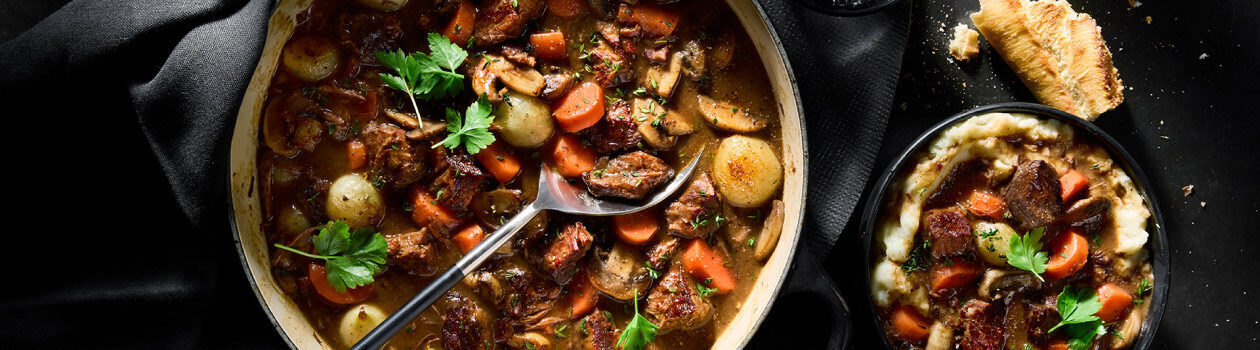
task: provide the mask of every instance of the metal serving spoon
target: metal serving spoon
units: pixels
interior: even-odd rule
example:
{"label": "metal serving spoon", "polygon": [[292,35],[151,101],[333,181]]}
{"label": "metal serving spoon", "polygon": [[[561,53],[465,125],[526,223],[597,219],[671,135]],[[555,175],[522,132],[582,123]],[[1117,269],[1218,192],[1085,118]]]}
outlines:
{"label": "metal serving spoon", "polygon": [[675,176],[666,187],[638,205],[606,201],[592,197],[586,190],[571,185],[562,177],[543,164],[540,172],[537,198],[490,235],[387,318],[353,346],[355,350],[379,349],[408,323],[419,315],[466,276],[477,268],[537,214],[543,210],[551,210],[572,214],[591,216],[609,216],[633,213],[658,204],[679,190],[692,175],[704,150],[703,146],[684,169]]}

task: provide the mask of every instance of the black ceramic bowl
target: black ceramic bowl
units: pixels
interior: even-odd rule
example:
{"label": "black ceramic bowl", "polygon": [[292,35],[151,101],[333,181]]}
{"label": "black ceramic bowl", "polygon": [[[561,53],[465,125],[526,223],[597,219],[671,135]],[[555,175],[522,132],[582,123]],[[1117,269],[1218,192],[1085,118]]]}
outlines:
{"label": "black ceramic bowl", "polygon": [[1141,330],[1139,338],[1133,345],[1132,349],[1148,349],[1153,340],[1165,307],[1170,279],[1169,252],[1163,216],[1148,179],[1129,153],[1114,139],[1095,125],[1068,113],[1043,105],[1027,103],[1000,103],[975,108],[950,117],[928,129],[900,154],[882,174],[866,204],[861,223],[863,237],[866,279],[865,303],[870,310],[872,317],[869,321],[874,323],[882,343],[887,348],[891,348],[878,323],[878,318],[870,291],[871,249],[875,225],[886,200],[888,187],[895,176],[902,174],[918,154],[923,151],[942,131],[971,117],[992,112],[1007,112],[1028,114],[1040,118],[1058,120],[1074,127],[1077,134],[1092,137],[1107,151],[1112,159],[1132,180],[1146,202],[1151,215],[1148,221],[1147,230],[1150,234],[1147,244],[1151,257],[1154,279],[1150,300],[1150,310]]}

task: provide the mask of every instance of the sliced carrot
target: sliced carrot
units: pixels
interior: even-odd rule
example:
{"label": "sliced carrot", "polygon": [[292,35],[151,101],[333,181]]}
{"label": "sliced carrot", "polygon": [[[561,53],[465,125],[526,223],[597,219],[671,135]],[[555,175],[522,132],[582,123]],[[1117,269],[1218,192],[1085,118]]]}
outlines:
{"label": "sliced carrot", "polygon": [[585,0],[547,0],[547,12],[558,17],[569,19],[570,18],[574,18],[582,14],[588,6]]}
{"label": "sliced carrot", "polygon": [[473,32],[474,28],[476,11],[475,6],[470,2],[465,0],[459,2],[458,7],[446,27],[442,30],[441,34],[456,45],[462,46],[467,43]]}
{"label": "sliced carrot", "polygon": [[1063,278],[1069,276],[1079,270],[1085,265],[1089,252],[1088,240],[1081,234],[1072,229],[1062,234],[1050,248],[1052,254],[1046,265],[1045,275],[1052,278]]}
{"label": "sliced carrot", "polygon": [[603,91],[603,87],[593,82],[587,81],[572,89],[563,97],[559,100],[552,114],[563,129],[572,133],[582,130],[595,124],[603,117],[605,111]]}
{"label": "sliced carrot", "polygon": [[325,267],[322,265],[312,263],[308,265],[308,277],[317,293],[325,300],[333,304],[342,305],[356,304],[365,301],[373,295],[373,284],[369,284],[355,288],[348,288],[345,292],[340,292],[333,288],[327,279]]}
{"label": "sliced carrot", "polygon": [[931,286],[933,292],[939,292],[964,287],[973,282],[985,271],[982,267],[974,263],[963,261],[955,262],[951,265],[939,265],[933,268],[931,272],[932,279]]}
{"label": "sliced carrot", "polygon": [[914,308],[907,305],[900,305],[893,310],[890,317],[894,333],[899,337],[906,340],[914,342],[922,341],[928,337],[929,333],[929,325],[922,315],[919,314]]}
{"label": "sliced carrot", "polygon": [[534,49],[534,53],[538,58],[546,60],[567,60],[567,54],[565,40],[563,33],[558,31],[538,33],[530,35],[530,42]]}
{"label": "sliced carrot", "polygon": [[968,204],[968,208],[974,215],[995,218],[1001,218],[1002,214],[1005,210],[1005,205],[1003,200],[999,197],[990,193],[982,191],[973,191],[967,200]]}
{"label": "sliced carrot", "polygon": [[353,171],[361,170],[366,167],[367,162],[366,155],[366,151],[364,143],[358,140],[354,140],[347,143],[347,155],[348,167]]}
{"label": "sliced carrot", "polygon": [[1069,350],[1069,347],[1066,341],[1058,340],[1052,342],[1047,346],[1047,350]]}
{"label": "sliced carrot", "polygon": [[1108,283],[1098,287],[1097,292],[1098,298],[1101,305],[1100,310],[1094,314],[1106,322],[1112,322],[1123,316],[1125,311],[1132,305],[1132,295],[1122,287],[1113,283]]}
{"label": "sliced carrot", "polygon": [[481,241],[485,239],[486,235],[483,229],[478,225],[474,223],[458,231],[452,238],[455,244],[460,250],[462,253],[466,254],[478,245]]}
{"label": "sliced carrot", "polygon": [[560,175],[566,177],[575,177],[582,176],[583,173],[594,169],[597,161],[597,154],[593,151],[581,144],[576,137],[570,134],[565,134],[556,138],[552,145],[552,149],[550,153],[551,164]]}
{"label": "sliced carrot", "polygon": [[445,229],[452,229],[458,225],[460,221],[455,215],[437,203],[435,199],[426,192],[417,186],[413,186],[410,203],[412,207],[411,219],[418,227],[429,227],[430,224],[434,224]]}
{"label": "sliced carrot", "polygon": [[680,17],[677,13],[655,5],[639,2],[641,3],[632,7],[623,3],[618,12],[618,20],[622,22],[633,23],[637,23],[647,32],[660,36],[668,36],[673,32],[679,21]]}
{"label": "sliced carrot", "polygon": [[507,183],[512,181],[519,173],[521,169],[521,165],[516,156],[500,147],[501,142],[495,141],[473,156],[501,183]]}
{"label": "sliced carrot", "polygon": [[701,239],[693,239],[684,250],[682,254],[685,269],[701,283],[711,288],[715,288],[718,294],[724,294],[736,288],[736,282],[732,273],[724,264],[724,259],[706,243]]}
{"label": "sliced carrot", "polygon": [[1081,173],[1073,169],[1070,169],[1060,177],[1060,182],[1062,191],[1061,196],[1063,203],[1068,203],[1068,201],[1083,193],[1088,188],[1089,184],[1088,179]]}
{"label": "sliced carrot", "polygon": [[613,223],[618,237],[624,242],[634,245],[643,245],[649,242],[659,228],[659,216],[655,211],[649,210],[644,210],[635,213],[613,216]]}
{"label": "sliced carrot", "polygon": [[586,315],[593,311],[598,301],[599,293],[595,286],[590,282],[586,273],[582,272],[573,278],[571,284],[568,288],[570,295],[571,312],[570,319],[576,319]]}

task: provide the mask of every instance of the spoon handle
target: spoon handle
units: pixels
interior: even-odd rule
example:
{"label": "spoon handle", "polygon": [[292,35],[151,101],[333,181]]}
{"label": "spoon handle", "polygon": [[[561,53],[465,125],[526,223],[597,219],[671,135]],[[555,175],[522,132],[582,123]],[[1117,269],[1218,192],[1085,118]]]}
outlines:
{"label": "spoon handle", "polygon": [[429,307],[439,298],[461,281],[465,276],[479,266],[537,214],[542,210],[535,203],[531,203],[505,223],[444,272],[355,344],[352,348],[356,350],[380,349],[397,333]]}

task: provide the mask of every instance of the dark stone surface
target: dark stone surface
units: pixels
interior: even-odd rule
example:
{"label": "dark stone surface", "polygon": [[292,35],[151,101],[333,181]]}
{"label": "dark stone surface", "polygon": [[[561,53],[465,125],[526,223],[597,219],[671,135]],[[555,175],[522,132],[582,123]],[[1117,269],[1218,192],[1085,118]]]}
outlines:
{"label": "dark stone surface", "polygon": [[[1099,23],[1125,86],[1125,102],[1116,110],[1103,114],[1096,122],[1130,151],[1152,182],[1168,225],[1172,272],[1169,301],[1153,347],[1159,349],[1221,349],[1260,347],[1260,276],[1255,259],[1260,250],[1260,184],[1256,140],[1260,139],[1260,124],[1254,104],[1260,97],[1260,22],[1260,3],[1248,0],[1224,1],[1148,1],[1135,8],[1122,0],[1070,0],[1076,10],[1091,14]],[[979,9],[976,1],[918,1],[914,2],[913,21],[893,111],[875,169],[877,177],[898,153],[931,125],[951,115],[984,104],[1014,101],[1036,102],[1034,98],[982,38],[978,61],[960,65],[946,55],[952,27],[960,22],[972,25],[966,15]],[[851,220],[826,265],[849,299],[855,328],[851,348],[876,348],[879,340],[864,295],[859,218]],[[1183,197],[1182,186],[1194,185],[1193,194]]]}

